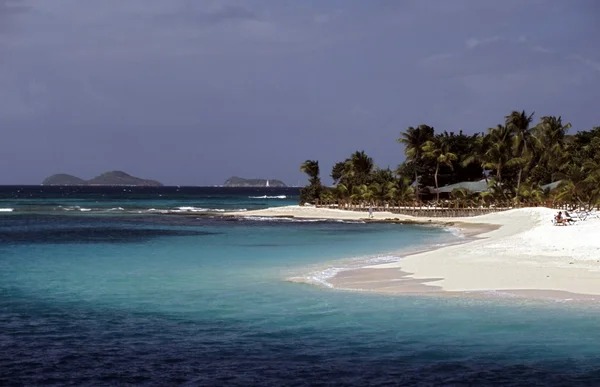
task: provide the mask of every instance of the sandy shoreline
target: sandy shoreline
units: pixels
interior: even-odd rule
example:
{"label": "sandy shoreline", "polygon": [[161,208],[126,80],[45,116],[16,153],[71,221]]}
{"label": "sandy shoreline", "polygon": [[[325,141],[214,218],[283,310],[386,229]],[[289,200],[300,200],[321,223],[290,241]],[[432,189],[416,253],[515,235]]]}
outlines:
{"label": "sandy shoreline", "polygon": [[[460,228],[465,235],[477,237],[468,239],[466,243],[452,245],[407,256],[397,262],[367,266],[340,272],[328,281],[334,288],[390,294],[424,294],[447,295],[467,292],[471,294],[493,292],[527,298],[573,300],[600,300],[600,238],[596,238],[600,230],[600,219],[593,218],[577,222],[574,226],[561,227],[553,226],[551,220],[555,211],[547,208],[524,208],[466,218],[421,218],[384,212],[375,213],[374,221],[390,221],[404,223],[440,225]],[[288,216],[298,218],[356,220],[369,221],[366,212],[359,212],[296,206],[287,206],[227,215],[254,217]]]}

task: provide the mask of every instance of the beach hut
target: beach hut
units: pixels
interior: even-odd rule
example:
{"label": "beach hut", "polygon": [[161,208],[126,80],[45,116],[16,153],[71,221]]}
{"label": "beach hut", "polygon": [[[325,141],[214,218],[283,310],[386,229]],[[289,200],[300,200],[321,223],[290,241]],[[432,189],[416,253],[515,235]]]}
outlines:
{"label": "beach hut", "polygon": [[560,180],[541,186],[541,188],[544,192],[545,191],[547,190],[552,191],[557,188],[562,181],[563,180]]}
{"label": "beach hut", "polygon": [[454,189],[464,189],[474,193],[484,192],[488,190],[488,184],[485,179],[482,179],[478,181],[466,181],[448,185],[441,187],[437,190],[431,186],[429,189],[431,195],[436,195],[439,191],[440,197],[448,198]]}

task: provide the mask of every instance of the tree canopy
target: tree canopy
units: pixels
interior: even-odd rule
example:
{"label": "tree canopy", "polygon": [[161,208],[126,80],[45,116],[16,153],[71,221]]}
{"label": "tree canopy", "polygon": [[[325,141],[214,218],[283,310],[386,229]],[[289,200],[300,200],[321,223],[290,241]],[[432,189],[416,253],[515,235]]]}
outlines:
{"label": "tree canopy", "polygon": [[[309,175],[310,183],[305,189],[304,202],[343,200],[353,202],[385,202],[418,200],[439,200],[439,191],[432,189],[462,182],[486,181],[488,189],[476,195],[463,189],[452,193],[451,198],[491,200],[509,200],[520,202],[552,200],[590,206],[600,204],[600,127],[568,134],[571,124],[563,122],[562,116],[543,116],[536,123],[534,114],[523,111],[513,111],[504,117],[503,122],[484,131],[467,136],[461,131],[437,131],[429,125],[412,126],[401,132],[397,142],[404,146],[405,161],[399,164],[395,170],[377,167],[372,159],[363,151],[357,151],[344,160],[334,164],[331,173],[334,187],[322,187],[318,173],[318,162],[309,160],[302,164],[302,170]],[[551,189],[543,186],[560,181]]]}

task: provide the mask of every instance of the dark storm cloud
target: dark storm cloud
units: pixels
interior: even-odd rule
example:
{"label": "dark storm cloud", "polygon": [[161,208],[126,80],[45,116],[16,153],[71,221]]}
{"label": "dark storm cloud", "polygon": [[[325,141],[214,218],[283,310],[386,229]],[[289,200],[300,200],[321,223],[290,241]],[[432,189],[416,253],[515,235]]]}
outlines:
{"label": "dark storm cloud", "polygon": [[28,7],[18,0],[0,0],[0,34],[4,33],[9,31],[10,27],[13,22],[11,19],[19,14],[27,11]]}
{"label": "dark storm cloud", "polygon": [[233,20],[256,19],[256,14],[245,8],[240,6],[230,5],[226,5],[210,11],[205,11],[200,8],[198,2],[193,3],[187,3],[187,5],[176,11],[155,16],[155,20],[167,23],[185,21],[194,24],[203,24],[218,23]]}
{"label": "dark storm cloud", "polygon": [[558,1],[542,0],[496,2],[477,0],[385,1],[308,0],[299,2],[222,0],[58,0],[0,1],[0,20],[5,33],[0,33],[0,129],[3,133],[2,183],[36,183],[54,172],[72,173],[87,178],[106,170],[118,169],[171,184],[218,184],[231,175],[278,178],[292,184],[305,182],[297,167],[306,157],[320,160],[325,177],[332,163],[362,148],[381,166],[394,166],[402,161],[402,148],[394,141],[407,126],[427,123],[439,129],[481,131],[500,122],[513,109],[535,110],[537,115],[560,114],[578,129],[600,124],[595,102],[600,94],[600,60],[596,40],[600,37],[597,2],[589,0]]}
{"label": "dark storm cloud", "polygon": [[15,14],[26,11],[29,8],[19,0],[0,0],[0,17],[5,17],[8,15]]}

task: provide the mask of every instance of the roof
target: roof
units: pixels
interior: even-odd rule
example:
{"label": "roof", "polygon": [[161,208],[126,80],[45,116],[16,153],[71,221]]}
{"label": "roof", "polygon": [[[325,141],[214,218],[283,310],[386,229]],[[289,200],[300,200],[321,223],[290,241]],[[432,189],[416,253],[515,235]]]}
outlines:
{"label": "roof", "polygon": [[559,181],[552,182],[552,183],[541,186],[541,189],[544,190],[548,189],[551,191],[557,188],[558,186],[562,181],[563,180],[559,180]]}
{"label": "roof", "polygon": [[434,189],[431,190],[432,193],[450,193],[456,189],[466,189],[472,192],[483,192],[488,190],[488,184],[485,179],[477,181],[466,181],[444,186],[439,188],[438,190]]}

